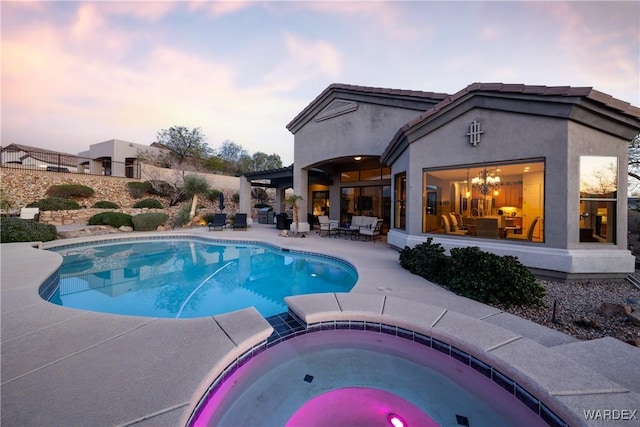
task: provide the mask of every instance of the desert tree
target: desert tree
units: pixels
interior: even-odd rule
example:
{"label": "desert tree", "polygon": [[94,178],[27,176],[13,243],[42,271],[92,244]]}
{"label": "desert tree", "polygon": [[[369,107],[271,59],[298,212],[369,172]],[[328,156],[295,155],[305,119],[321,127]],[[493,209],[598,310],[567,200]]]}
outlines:
{"label": "desert tree", "polygon": [[210,189],[209,183],[207,181],[204,177],[197,175],[186,175],[184,179],[182,187],[182,191],[188,198],[192,198],[192,202],[191,209],[188,217],[192,220],[195,215],[198,199],[199,195],[206,196]]}

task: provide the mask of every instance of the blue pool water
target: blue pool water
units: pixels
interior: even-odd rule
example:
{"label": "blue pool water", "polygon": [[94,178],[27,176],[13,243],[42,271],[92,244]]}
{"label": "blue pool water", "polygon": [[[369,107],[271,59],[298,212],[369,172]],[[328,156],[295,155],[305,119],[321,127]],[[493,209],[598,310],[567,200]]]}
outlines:
{"label": "blue pool water", "polygon": [[59,287],[49,301],[64,306],[87,310],[117,314],[169,318],[189,318],[210,316],[253,306],[265,317],[288,311],[283,297],[300,294],[330,292],[348,292],[355,284],[358,274],[348,264],[332,258],[282,250],[272,246],[234,242],[226,243],[204,240],[169,239],[140,241],[112,242],[52,249],[63,256]]}

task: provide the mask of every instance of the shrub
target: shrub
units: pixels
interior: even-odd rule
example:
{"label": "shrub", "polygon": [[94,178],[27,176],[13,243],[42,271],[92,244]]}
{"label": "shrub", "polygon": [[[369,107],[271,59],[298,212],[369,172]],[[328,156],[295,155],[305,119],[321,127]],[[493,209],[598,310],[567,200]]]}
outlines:
{"label": "shrub", "polygon": [[233,193],[231,197],[232,202],[238,204],[240,201],[240,194],[238,193]]}
{"label": "shrub", "polygon": [[106,209],[117,209],[120,207],[116,203],[108,201],[98,201],[91,207],[95,208]]}
{"label": "shrub", "polygon": [[85,198],[92,197],[95,193],[92,188],[84,185],[76,184],[63,184],[59,185],[54,185],[50,187],[47,191],[47,195],[51,197],[66,198],[72,198],[76,197],[81,198]]}
{"label": "shrub", "polygon": [[7,210],[11,208],[12,207],[12,203],[9,199],[9,198],[6,194],[3,189],[0,188],[0,209]]}
{"label": "shrub", "polygon": [[149,212],[134,216],[132,220],[134,230],[139,231],[152,231],[156,230],[158,226],[165,224],[168,219],[168,215],[163,213],[157,212]]}
{"label": "shrub", "polygon": [[215,218],[215,213],[206,213],[202,215],[201,218],[206,224],[213,222],[214,216]]}
{"label": "shrub", "polygon": [[477,247],[451,248],[451,257],[445,286],[456,293],[484,303],[495,304],[502,304],[506,306],[517,305],[532,305],[541,304],[545,289],[535,281],[535,276],[513,256],[502,256],[482,251]]}
{"label": "shrub", "polygon": [[401,266],[409,271],[435,283],[442,283],[446,280],[447,266],[449,259],[445,254],[445,249],[438,243],[433,244],[430,236],[426,242],[417,245],[413,248],[405,247],[400,253],[400,262]]}
{"label": "shrub", "polygon": [[445,256],[445,251],[440,244],[432,244],[432,239],[428,237],[427,242],[417,245],[413,248],[405,247],[400,253],[400,265],[411,272],[441,285],[458,294],[484,303],[507,306],[518,305],[533,305],[540,304],[544,295],[544,288],[536,282],[534,275],[514,256],[500,256],[490,253],[481,251],[478,247],[458,248],[451,249],[451,256]]}
{"label": "shrub", "polygon": [[151,186],[150,194],[160,196],[169,199],[169,206],[175,206],[183,201],[187,200],[187,196],[182,192],[180,188],[173,184],[160,180],[151,180],[153,181],[148,181]]}
{"label": "shrub", "polygon": [[143,197],[146,193],[151,191],[153,186],[148,182],[140,182],[135,181],[127,183],[127,189],[132,198],[138,199]]}
{"label": "shrub", "polygon": [[37,222],[30,220],[25,220],[18,218],[8,217],[2,219],[0,226],[0,243],[24,242],[39,241],[50,241],[57,239],[57,231],[55,226]]}
{"label": "shrub", "polygon": [[122,226],[126,226],[133,227],[132,216],[124,213],[116,212],[105,212],[94,215],[88,221],[88,225],[108,225],[113,227],[118,228]]}
{"label": "shrub", "polygon": [[158,209],[162,209],[163,207],[161,203],[156,199],[150,198],[146,198],[148,199],[144,199],[137,202],[132,206],[135,208],[145,208]]}
{"label": "shrub", "polygon": [[219,202],[219,198],[222,193],[220,190],[214,189],[210,189],[207,195],[207,199],[212,202],[214,203]]}
{"label": "shrub", "polygon": [[188,223],[190,220],[190,207],[189,205],[185,205],[181,207],[181,208],[176,214],[173,219],[172,224],[173,227],[181,227]]}
{"label": "shrub", "polygon": [[40,210],[45,211],[73,210],[80,209],[80,205],[75,201],[63,198],[55,197],[50,197],[52,198],[42,199],[38,201],[29,203],[26,207],[38,207]]}

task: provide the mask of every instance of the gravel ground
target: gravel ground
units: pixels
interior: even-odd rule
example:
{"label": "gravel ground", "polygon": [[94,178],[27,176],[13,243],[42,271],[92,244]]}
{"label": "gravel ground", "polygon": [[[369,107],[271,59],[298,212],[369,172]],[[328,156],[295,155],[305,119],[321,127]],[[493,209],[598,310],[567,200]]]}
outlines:
{"label": "gravel ground", "polygon": [[[581,340],[589,340],[609,336],[636,346],[640,346],[640,327],[632,324],[628,319],[624,311],[624,305],[629,306],[636,311],[640,311],[640,290],[628,281],[623,279],[602,281],[584,281],[558,282],[542,279],[538,280],[546,289],[543,306],[537,307],[515,307],[509,308],[499,307],[505,311],[573,336]],[[608,313],[603,313],[602,307],[603,303],[610,303]],[[554,300],[556,304],[556,322],[553,321],[553,310]]]}

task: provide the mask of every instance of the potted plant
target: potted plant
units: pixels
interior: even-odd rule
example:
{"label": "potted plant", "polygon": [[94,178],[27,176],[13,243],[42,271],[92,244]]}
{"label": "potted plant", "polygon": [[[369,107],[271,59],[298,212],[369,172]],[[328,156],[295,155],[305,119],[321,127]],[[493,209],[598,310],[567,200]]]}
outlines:
{"label": "potted plant", "polygon": [[298,201],[302,201],[304,200],[301,196],[297,195],[294,194],[286,199],[287,204],[290,205],[293,211],[293,219],[295,226],[295,232],[297,235],[299,226],[298,211],[298,207],[297,203]]}

